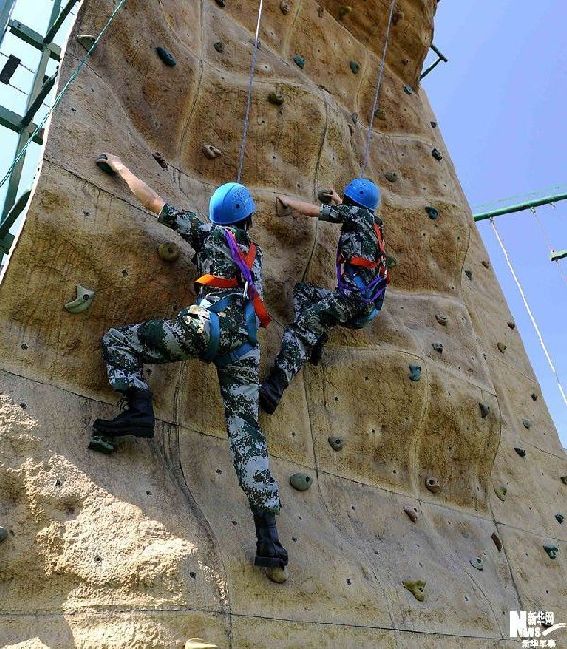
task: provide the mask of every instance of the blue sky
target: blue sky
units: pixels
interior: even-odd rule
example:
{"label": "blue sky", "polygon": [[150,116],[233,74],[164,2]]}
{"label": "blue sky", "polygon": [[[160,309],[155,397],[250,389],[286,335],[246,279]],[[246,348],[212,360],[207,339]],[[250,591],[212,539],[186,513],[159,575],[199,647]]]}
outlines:
{"label": "blue sky", "polygon": [[[566,45],[567,3],[559,0],[539,0],[535,3],[506,0],[441,0],[437,12],[434,42],[450,61],[440,65],[423,81],[465,192],[473,207],[508,197],[517,197],[556,186],[567,188],[565,105],[567,81],[567,49]],[[540,229],[532,212],[497,217],[496,224],[505,242],[564,387],[567,387],[567,346],[565,342],[567,315],[567,261],[551,264],[546,239],[557,249],[567,249],[567,200],[555,206],[539,208],[537,214],[544,228]],[[567,448],[567,407],[563,401],[488,222],[477,224],[542,387],[543,393],[564,444]]]}

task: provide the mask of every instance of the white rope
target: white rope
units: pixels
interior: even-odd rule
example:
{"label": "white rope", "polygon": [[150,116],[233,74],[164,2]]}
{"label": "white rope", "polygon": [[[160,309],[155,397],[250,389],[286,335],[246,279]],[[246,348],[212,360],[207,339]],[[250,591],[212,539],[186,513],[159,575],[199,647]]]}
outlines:
{"label": "white rope", "polygon": [[243,129],[239,157],[237,176],[237,182],[240,182],[242,175],[249,123],[252,100],[253,84],[258,50],[260,46],[259,37],[260,26],[263,9],[263,0],[260,0],[259,4],[257,21],[253,51],[250,69],[248,88],[247,102],[243,125]]}
{"label": "white rope", "polygon": [[514,279],[523,301],[524,305],[533,325],[546,358],[557,383],[559,390],[566,405],[567,405],[567,397],[559,378],[558,374],[545,344],[542,335],[528,303],[522,286],[515,272],[510,259],[507,249],[506,249],[494,222],[494,218],[490,218],[490,222],[494,232],[505,258],[510,271]]}
{"label": "white rope", "polygon": [[372,130],[374,118],[378,105],[384,74],[386,57],[389,44],[389,40],[394,11],[397,0],[392,0],[390,8],[381,63],[379,70],[373,102],[368,122],[369,122],[365,147],[361,176],[364,176],[368,164],[370,152],[370,147],[372,136]]}

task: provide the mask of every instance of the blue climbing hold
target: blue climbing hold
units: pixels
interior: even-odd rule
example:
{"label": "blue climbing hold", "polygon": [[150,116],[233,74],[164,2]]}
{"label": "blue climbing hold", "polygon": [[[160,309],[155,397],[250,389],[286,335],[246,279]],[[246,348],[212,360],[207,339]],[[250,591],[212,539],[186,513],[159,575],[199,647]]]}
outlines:
{"label": "blue climbing hold", "polygon": [[241,221],[249,217],[256,209],[254,201],[248,189],[244,185],[234,182],[224,184],[217,188],[210,199],[209,210],[209,217],[211,222],[218,225],[230,225]]}
{"label": "blue climbing hold", "polygon": [[303,69],[305,64],[305,60],[303,56],[296,54],[293,58],[293,60],[299,68]]}
{"label": "blue climbing hold", "polygon": [[420,366],[416,365],[409,365],[410,374],[409,376],[410,380],[415,382],[420,381],[422,368]]}
{"label": "blue climbing hold", "polygon": [[439,217],[439,213],[438,210],[432,207],[426,207],[425,210],[431,220],[435,220]]}
{"label": "blue climbing hold", "polygon": [[162,47],[156,47],[156,51],[159,57],[167,67],[173,67],[176,65],[176,61],[172,54],[166,50]]}

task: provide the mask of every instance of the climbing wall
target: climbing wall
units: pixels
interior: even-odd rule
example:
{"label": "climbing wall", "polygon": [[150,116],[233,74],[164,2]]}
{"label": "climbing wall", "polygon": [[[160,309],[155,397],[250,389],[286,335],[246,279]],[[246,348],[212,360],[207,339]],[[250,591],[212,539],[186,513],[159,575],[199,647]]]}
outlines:
{"label": "climbing wall", "polygon": [[[567,621],[567,524],[559,521],[567,509],[567,461],[429,105],[417,79],[431,41],[436,0],[399,0],[394,16],[380,108],[376,115],[368,172],[381,185],[388,251],[396,263],[383,313],[367,330],[334,332],[319,367],[306,367],[288,391],[277,418],[262,417],[284,503],[279,529],[291,556],[289,581],[276,586],[253,567],[253,523],[232,471],[214,368],[195,362],[147,369],[160,417],[155,441],[125,440],[111,457],[86,450],[92,419],[116,413],[116,396],[107,388],[99,340],[108,327],[171,314],[193,301],[191,248],[139,206],[123,184],[101,173],[93,161],[101,151],[114,152],[171,203],[205,212],[212,188],[235,177],[257,8],[252,0],[182,2],[129,0],[55,114],[39,182],[25,227],[0,291],[0,523],[9,533],[0,546],[0,646],[27,648],[181,648],[189,637],[202,637],[221,648],[476,649],[519,647],[522,641],[508,639],[508,610],[554,611],[558,622]],[[291,290],[301,278],[332,287],[337,227],[296,217],[278,220],[273,209],[275,192],[313,200],[320,188],[342,185],[358,173],[389,9],[387,0],[352,0],[349,7],[334,0],[273,0],[265,4],[243,180],[251,187],[259,207],[253,235],[264,248],[267,299],[275,321],[262,338],[264,368],[274,358],[285,322],[292,318]],[[108,0],[85,0],[74,34],[98,34],[116,4]],[[64,310],[78,284],[96,292],[90,308],[75,315]],[[64,63],[63,82],[85,53],[73,36]],[[166,263],[156,252],[161,243],[176,243],[182,251],[178,262]],[[305,492],[294,491],[288,480],[295,472],[309,475],[312,486]],[[177,62],[170,68],[155,53],[162,46]],[[222,153],[212,160],[202,153],[206,144]],[[330,447],[333,436],[343,440],[340,451]],[[553,560],[543,546],[559,548]]]}

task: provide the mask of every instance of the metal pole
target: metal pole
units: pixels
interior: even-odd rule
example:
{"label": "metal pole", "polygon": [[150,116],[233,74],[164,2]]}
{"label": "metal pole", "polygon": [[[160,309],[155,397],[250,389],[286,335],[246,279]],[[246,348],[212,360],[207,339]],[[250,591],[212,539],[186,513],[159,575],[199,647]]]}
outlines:
{"label": "metal pole", "polygon": [[552,204],[567,199],[567,193],[553,195],[542,197],[542,198],[513,205],[477,214],[473,216],[475,222],[488,219],[505,214],[518,212],[548,204]]}

